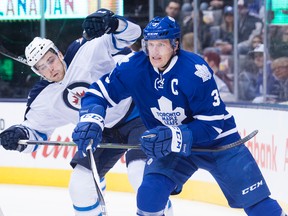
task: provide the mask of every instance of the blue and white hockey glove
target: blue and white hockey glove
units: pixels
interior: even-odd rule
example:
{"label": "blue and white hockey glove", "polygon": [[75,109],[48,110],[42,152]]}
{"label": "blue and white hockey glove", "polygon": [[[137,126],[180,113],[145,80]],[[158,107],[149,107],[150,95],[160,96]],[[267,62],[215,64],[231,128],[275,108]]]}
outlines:
{"label": "blue and white hockey glove", "polygon": [[148,157],[157,158],[161,158],[168,155],[172,152],[175,152],[185,156],[189,156],[191,154],[191,150],[193,141],[192,131],[185,125],[180,125],[179,127],[175,126],[158,126],[154,128],[143,133],[140,139],[141,145],[142,150],[145,152]]}
{"label": "blue and white hockey glove", "polygon": [[73,141],[77,144],[78,148],[78,151],[84,156],[88,155],[87,154],[87,149],[91,146],[93,153],[96,149],[98,144],[102,139],[102,133],[104,126],[104,120],[102,116],[104,116],[105,112],[104,108],[101,106],[94,106],[87,109],[81,109],[80,114],[80,121],[75,128],[72,135]]}
{"label": "blue and white hockey glove", "polygon": [[27,145],[19,145],[18,142],[21,139],[25,139],[25,140],[29,139],[29,129],[22,125],[14,125],[5,130],[0,134],[0,145],[1,145],[7,150],[16,150],[20,152],[27,148]]}
{"label": "blue and white hockey glove", "polygon": [[100,37],[106,33],[108,34],[113,33],[115,32],[118,27],[119,23],[119,21],[112,11],[103,8],[98,10],[94,13],[86,17],[82,25],[82,27],[84,30],[83,37],[87,40],[93,40],[91,39],[96,38]]}

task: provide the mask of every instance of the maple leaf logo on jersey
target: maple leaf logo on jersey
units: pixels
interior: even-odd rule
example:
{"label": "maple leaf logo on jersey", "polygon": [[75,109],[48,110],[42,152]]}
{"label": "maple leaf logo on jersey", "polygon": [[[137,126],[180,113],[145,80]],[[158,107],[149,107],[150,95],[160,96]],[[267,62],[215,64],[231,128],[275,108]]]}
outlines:
{"label": "maple leaf logo on jersey", "polygon": [[209,71],[209,70],[206,65],[202,64],[203,65],[196,64],[195,66],[197,70],[196,69],[195,75],[196,75],[201,78],[202,78],[203,82],[204,82],[212,78],[212,76],[210,72]]}
{"label": "maple leaf logo on jersey", "polygon": [[174,126],[181,125],[182,122],[186,117],[185,113],[183,108],[179,107],[173,110],[172,103],[170,100],[162,96],[158,101],[159,107],[159,109],[154,107],[155,108],[151,108],[151,111],[156,119],[157,119],[163,124],[167,126],[171,126],[172,125]]}

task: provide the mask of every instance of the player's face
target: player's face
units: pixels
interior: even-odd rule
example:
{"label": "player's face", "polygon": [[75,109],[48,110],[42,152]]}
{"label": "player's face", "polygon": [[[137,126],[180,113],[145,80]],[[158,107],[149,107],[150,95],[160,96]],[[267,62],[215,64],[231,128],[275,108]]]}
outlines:
{"label": "player's face", "polygon": [[63,56],[60,52],[57,54],[54,53],[50,51],[48,51],[39,61],[35,66],[36,70],[44,77],[48,80],[54,82],[58,82],[62,80],[63,80],[65,73],[65,66],[63,63]]}
{"label": "player's face", "polygon": [[165,70],[167,66],[168,61],[169,61],[174,53],[173,47],[172,47],[169,39],[164,39],[166,40],[150,40],[147,42],[147,46],[149,54],[149,58],[152,65],[157,68],[161,70]]}

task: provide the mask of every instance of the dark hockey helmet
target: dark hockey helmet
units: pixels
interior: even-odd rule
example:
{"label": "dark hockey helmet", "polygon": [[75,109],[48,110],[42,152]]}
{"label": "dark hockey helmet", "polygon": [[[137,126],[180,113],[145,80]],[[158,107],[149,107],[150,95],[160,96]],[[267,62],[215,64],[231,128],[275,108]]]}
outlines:
{"label": "dark hockey helmet", "polygon": [[144,34],[143,36],[145,41],[149,40],[153,40],[172,39],[180,39],[180,27],[174,18],[167,16],[165,17],[156,17],[148,23],[144,30]]}

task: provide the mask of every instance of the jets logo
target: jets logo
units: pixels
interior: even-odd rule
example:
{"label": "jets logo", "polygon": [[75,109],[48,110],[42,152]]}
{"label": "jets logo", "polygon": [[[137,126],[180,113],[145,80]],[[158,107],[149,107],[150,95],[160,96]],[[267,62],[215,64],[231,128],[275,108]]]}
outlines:
{"label": "jets logo", "polygon": [[167,126],[176,126],[181,124],[182,122],[186,117],[185,113],[183,108],[179,107],[173,109],[172,104],[172,102],[168,99],[162,96],[158,101],[159,107],[159,109],[154,107],[155,108],[151,108],[151,112],[152,112],[154,117],[157,119],[163,124]]}
{"label": "jets logo", "polygon": [[71,84],[64,90],[63,95],[63,100],[66,105],[70,108],[78,111],[80,108],[81,103],[81,99],[84,95],[88,88],[89,88],[90,84],[83,82],[79,82]]}

